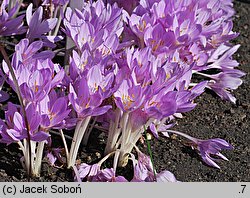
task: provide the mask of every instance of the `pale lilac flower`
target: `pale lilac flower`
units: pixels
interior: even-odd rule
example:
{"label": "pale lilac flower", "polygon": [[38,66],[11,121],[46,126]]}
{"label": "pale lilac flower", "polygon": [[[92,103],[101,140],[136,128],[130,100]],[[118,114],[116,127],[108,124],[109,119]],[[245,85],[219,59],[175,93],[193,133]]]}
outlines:
{"label": "pale lilac flower", "polygon": [[26,107],[28,126],[26,126],[26,124],[25,120],[23,116],[20,112],[16,111],[13,110],[17,110],[10,102],[9,104],[9,108],[5,115],[6,119],[6,126],[1,120],[1,135],[2,137],[1,142],[9,144],[15,142],[28,138],[28,133],[29,131],[31,140],[39,142],[42,141],[46,140],[49,136],[49,134],[39,129],[39,126],[41,121],[41,117],[37,111],[36,111],[34,106],[31,104]]}
{"label": "pale lilac flower", "polygon": [[114,94],[115,100],[117,106],[124,111],[130,111],[140,107],[143,104],[145,96],[143,95],[143,91],[140,85],[134,85],[133,81],[132,81],[128,79],[123,81],[118,89]]}
{"label": "pale lilac flower", "polygon": [[204,92],[205,88],[207,85],[207,81],[203,81],[195,86],[190,90],[185,90],[185,88],[183,87],[178,91],[177,96],[176,103],[177,101],[177,108],[176,112],[178,113],[182,113],[190,111],[195,108],[196,104],[192,102],[196,97],[200,95]]}
{"label": "pale lilac flower", "polygon": [[62,37],[60,36],[51,36],[45,35],[55,27],[57,22],[57,18],[55,18],[47,19],[43,20],[43,9],[41,6],[37,8],[37,9],[32,15],[32,12],[33,4],[30,4],[27,9],[26,14],[26,20],[28,25],[28,29],[26,37],[28,38],[30,42],[31,42],[38,38],[42,40],[45,46],[51,47],[55,47],[54,43],[62,39]]}
{"label": "pale lilac flower", "polygon": [[151,117],[159,120],[174,114],[177,110],[177,105],[176,101],[177,97],[177,92],[173,91],[171,91],[165,94],[163,93],[159,93],[158,95],[156,95],[150,100],[145,104],[145,112]]}
{"label": "pale lilac flower", "polygon": [[224,140],[219,138],[215,138],[217,139],[203,140],[198,140],[197,143],[197,148],[199,151],[204,162],[209,165],[218,168],[220,168],[215,162],[217,159],[214,158],[213,155],[220,158],[228,161],[228,159],[223,155],[219,152],[223,149],[234,149],[232,148],[234,147]]}
{"label": "pale lilac flower", "polygon": [[162,53],[167,52],[170,47],[175,46],[174,40],[175,41],[173,32],[166,32],[165,28],[160,24],[158,24],[156,25],[151,27],[151,25],[145,32],[144,38],[145,44],[151,48],[153,53],[157,55]]}
{"label": "pale lilac flower", "polygon": [[72,10],[71,8],[67,8],[64,19],[65,33],[73,40],[75,44],[82,53],[86,49],[92,52],[101,53],[105,56],[109,55],[115,52],[119,44],[119,37],[123,31],[122,14],[122,10],[116,6],[108,4],[106,5],[100,0],[96,2],[89,2],[84,5],[82,10]]}
{"label": "pale lilac flower", "polygon": [[22,15],[16,18],[13,18],[14,15],[18,8],[19,4],[19,2],[16,2],[15,6],[9,10],[8,9],[8,13],[6,9],[8,8],[9,0],[3,0],[0,5],[0,36],[8,36],[12,35],[21,34],[25,33],[26,29],[27,28],[23,26],[23,21],[24,15]]}
{"label": "pale lilac flower", "polygon": [[131,182],[178,182],[173,174],[173,173],[170,172],[166,170],[159,173],[155,172],[154,174],[154,170],[150,157],[144,154],[140,151],[139,150],[137,151],[138,155],[138,160],[135,160],[135,158],[132,154],[132,158],[134,169],[134,176]]}
{"label": "pale lilac flower", "polygon": [[164,170],[166,171],[163,171],[157,174],[156,177],[156,181],[159,182],[178,182],[176,178],[173,173],[169,172],[171,171]]}
{"label": "pale lilac flower", "polygon": [[184,133],[177,131],[169,130],[164,131],[168,133],[173,133],[184,137],[190,140],[191,142],[191,146],[199,151],[199,155],[200,154],[203,161],[210,166],[216,167],[217,168],[221,168],[216,164],[215,160],[216,161],[220,158],[224,160],[228,160],[225,156],[220,153],[221,150],[224,149],[228,150],[233,149],[233,146],[224,140],[219,138],[204,140],[195,138],[188,135]]}
{"label": "pale lilac flower", "polygon": [[59,148],[51,148],[51,150],[47,152],[45,156],[49,159],[48,160],[52,166],[55,166],[55,162],[58,161],[63,162],[62,159],[62,158],[61,154],[63,149]]}
{"label": "pale lilac flower", "polygon": [[[100,171],[101,166],[97,164],[89,165],[85,163],[82,163],[76,166],[77,168],[78,174],[81,180],[82,179],[86,179],[87,181],[91,181],[93,177],[97,175],[98,171]],[[75,179],[76,181],[76,176]]]}
{"label": "pale lilac flower", "polygon": [[237,45],[233,47],[225,46],[227,45],[222,44],[216,49],[208,60],[209,64],[209,68],[226,69],[233,69],[233,68],[238,66],[239,64],[237,61],[232,59],[232,55],[237,51],[240,46],[241,45]]}
{"label": "pale lilac flower", "polygon": [[108,168],[101,170],[97,172],[97,174],[93,177],[92,182],[128,182],[127,179],[126,179],[122,176],[116,176],[114,171],[112,167],[111,169]]}
{"label": "pale lilac flower", "polygon": [[50,92],[48,96],[47,96],[39,103],[38,108],[39,111],[42,116],[42,122],[43,128],[49,129],[50,128],[59,129],[64,128],[66,123],[65,123],[71,110],[68,107],[68,99],[66,96],[62,97],[61,97],[53,90],[51,91]]}
{"label": "pale lilac flower", "polygon": [[77,80],[74,84],[70,84],[69,92],[69,100],[73,107],[76,112],[77,112],[78,116],[83,118],[89,116],[94,116],[101,115],[107,112],[111,107],[110,105],[102,106],[101,106],[103,99],[100,93],[97,91],[93,94],[89,87],[85,78],[85,77],[80,78],[82,79]]}

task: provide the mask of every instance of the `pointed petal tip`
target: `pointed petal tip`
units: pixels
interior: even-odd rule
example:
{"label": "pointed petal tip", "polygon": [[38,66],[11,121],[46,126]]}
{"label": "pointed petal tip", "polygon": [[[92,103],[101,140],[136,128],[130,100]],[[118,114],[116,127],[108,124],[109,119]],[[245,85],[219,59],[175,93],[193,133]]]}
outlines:
{"label": "pointed petal tip", "polygon": [[230,160],[223,155],[224,154],[219,153],[215,154],[222,159],[228,161]]}

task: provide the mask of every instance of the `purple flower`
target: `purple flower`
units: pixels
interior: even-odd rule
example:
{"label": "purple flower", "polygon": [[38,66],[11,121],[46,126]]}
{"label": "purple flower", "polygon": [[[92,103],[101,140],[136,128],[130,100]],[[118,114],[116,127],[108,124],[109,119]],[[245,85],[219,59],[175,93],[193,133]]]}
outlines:
{"label": "purple flower", "polygon": [[48,94],[51,88],[51,77],[52,75],[50,70],[48,69],[40,69],[42,70],[37,70],[29,75],[29,80],[25,82],[20,85],[20,89],[23,97],[26,101],[31,101],[35,102],[40,101]]}
{"label": "purple flower", "polygon": [[215,138],[217,139],[201,140],[197,140],[197,144],[196,146],[199,151],[204,162],[209,165],[217,168],[221,168],[214,162],[218,160],[212,156],[215,156],[228,161],[228,159],[223,155],[219,152],[223,149],[234,149],[232,148],[234,147],[224,140],[219,138]]}
{"label": "purple flower", "polygon": [[230,47],[223,44],[222,44],[215,50],[209,59],[208,62],[212,64],[209,64],[209,68],[214,68],[223,69],[233,69],[233,68],[238,66],[239,64],[237,61],[232,59],[232,55],[237,51],[240,46],[241,45],[235,45],[234,47]]}
{"label": "purple flower", "polygon": [[113,92],[113,88],[114,74],[115,73],[111,72],[106,75],[104,75],[101,69],[101,65],[96,65],[89,69],[87,76],[88,87],[92,93],[99,92],[103,99],[108,98]]}
{"label": "purple flower", "polygon": [[[219,152],[223,149],[228,149],[226,150],[233,149],[233,146],[224,140],[219,138],[204,140],[198,139],[190,136],[184,133],[178,131],[168,130],[164,131],[168,133],[173,133],[184,137],[190,140],[191,142],[191,146],[199,151],[203,161],[210,166],[216,167],[217,168],[221,168],[214,162],[217,161],[219,157],[220,158],[225,160],[229,160]],[[218,158],[213,158],[216,157]]]}
{"label": "purple flower", "polygon": [[151,26],[147,29],[145,33],[144,40],[147,46],[151,46],[149,47],[151,48],[153,53],[157,55],[158,54],[165,52],[167,52],[169,47],[173,45],[174,45],[174,36],[173,32],[167,32],[161,24],[157,24],[157,25],[151,27]]}
{"label": "purple flower", "polygon": [[[40,41],[35,41],[31,43],[30,43],[28,39],[22,39],[15,47],[15,52],[12,59],[12,64],[15,70],[19,69],[19,64],[26,65],[24,66],[30,68],[30,65],[35,63],[37,59],[42,60],[51,59],[54,57],[54,53],[52,51],[46,50],[40,52],[43,46],[43,43]],[[17,77],[19,76],[19,73],[16,73]]]}
{"label": "purple flower", "polygon": [[178,91],[177,96],[177,101],[176,99],[177,105],[177,113],[182,113],[190,111],[195,108],[196,104],[192,102],[195,98],[203,93],[207,84],[207,81],[203,81],[195,86],[190,90],[185,90],[185,87],[183,87]]}
{"label": "purple flower", "polygon": [[60,129],[64,127],[65,125],[65,121],[68,117],[69,114],[71,110],[69,109],[68,108],[68,99],[66,96],[62,97],[58,97],[60,96],[53,90],[53,92],[52,90],[48,96],[46,96],[39,104],[39,108],[38,106],[39,111],[42,116],[42,122],[43,128],[49,129],[50,128]]}
{"label": "purple flower", "polygon": [[[63,84],[63,82],[65,75],[64,69],[60,68],[59,65],[53,63],[50,58],[54,56],[48,51],[38,52],[42,46],[42,41],[35,41],[29,45],[29,41],[27,39],[23,39],[16,47],[16,51],[13,56],[12,63],[13,68],[19,85],[21,93],[25,103],[32,102],[34,103],[42,100],[50,91],[52,89]],[[8,77],[7,81],[12,87],[14,91],[15,89],[11,75],[6,62],[3,62],[3,69]]]}
{"label": "purple flower", "polygon": [[111,107],[110,105],[105,106],[101,106],[103,99],[99,92],[96,92],[92,93],[85,78],[85,77],[80,78],[82,79],[77,80],[74,84],[70,84],[69,92],[69,100],[72,105],[74,109],[78,114],[78,116],[83,118],[89,116],[89,115],[94,116],[101,115],[107,112]]}
{"label": "purple flower", "polygon": [[77,10],[73,11],[71,8],[67,8],[64,19],[65,33],[73,40],[75,44],[82,53],[85,49],[89,49],[92,53],[96,51],[100,52],[104,55],[108,55],[113,52],[117,49],[119,43],[119,39],[118,39],[121,34],[123,29],[122,25],[122,13],[121,9],[116,6],[105,5],[103,1],[91,2],[86,3],[81,11]]}
{"label": "purple flower", "polygon": [[59,36],[46,36],[45,34],[52,30],[56,26],[57,20],[57,18],[53,18],[44,20],[42,19],[43,15],[43,9],[41,6],[37,8],[37,9],[32,15],[32,12],[33,4],[30,4],[27,9],[26,14],[26,18],[28,26],[29,27],[27,33],[26,37],[31,41],[33,41],[37,38],[42,39],[42,40],[45,46],[52,47],[56,46],[53,44],[63,38]]}
{"label": "purple flower", "polygon": [[236,102],[236,98],[230,93],[230,91],[236,89],[241,85],[243,81],[240,78],[245,75],[245,73],[239,70],[231,68],[227,68],[229,69],[225,69],[220,72],[216,74],[211,75],[198,72],[197,73],[201,75],[213,79],[208,82],[207,87],[211,89],[217,93],[221,98],[228,100],[234,103]]}
{"label": "purple flower", "polygon": [[92,182],[129,182],[122,176],[116,176],[114,171],[113,168],[109,169],[110,168],[106,168],[106,169],[98,171],[96,175],[93,177]]}
{"label": "purple flower", "polygon": [[11,8],[7,13],[6,8],[8,7],[9,1],[10,0],[3,0],[0,6],[0,36],[7,36],[19,34],[23,34],[26,30],[26,27],[23,27],[23,21],[24,15],[22,15],[16,18],[13,18],[13,17],[17,10],[19,6],[19,2],[16,2],[16,3],[13,8]]}
{"label": "purple flower", "polygon": [[[32,104],[31,104],[26,107],[26,111],[28,124],[28,129],[30,134],[31,140],[38,142],[46,140],[50,136],[48,132],[42,131],[44,129],[40,129],[41,119],[41,115],[36,110],[34,105]],[[23,126],[25,126],[25,123],[22,117]],[[27,127],[25,129],[27,132]]]}
{"label": "purple flower", "polygon": [[25,124],[24,126],[22,115],[19,112],[19,110],[17,106],[9,102],[7,106],[7,110],[5,113],[5,117],[6,123],[5,123],[1,120],[0,119],[1,137],[2,135],[1,142],[4,143],[9,144],[15,142],[16,142],[25,138],[27,138],[27,133],[24,128]]}
{"label": "purple flower", "polygon": [[26,126],[26,122],[22,114],[23,113],[21,113],[17,111],[17,107],[10,103],[8,103],[8,110],[5,115],[6,119],[6,125],[1,121],[0,125],[1,127],[1,135],[2,137],[1,142],[9,144],[15,142],[28,138],[28,133],[29,131],[31,140],[39,142],[42,141],[46,140],[49,136],[49,134],[43,131],[39,128],[41,120],[41,116],[39,114],[35,109],[34,105],[31,104],[26,107],[26,111],[27,117],[28,126]]}
{"label": "purple flower", "polygon": [[[52,51],[48,51],[38,52],[42,47],[42,42],[40,41],[36,41],[32,43],[29,46],[29,42],[28,39],[23,39],[16,45],[15,50],[16,50],[13,56],[11,64],[14,70],[19,85],[25,83],[27,84],[30,79],[32,75],[38,75],[39,72],[36,70],[42,69],[48,71],[49,69],[51,73],[50,75],[52,78],[52,73],[54,73],[54,69],[55,67],[54,65],[51,61],[47,60],[51,58],[54,56]],[[14,90],[15,90],[15,86],[13,85],[12,78],[8,67],[5,61],[3,61],[3,71],[7,74],[8,78],[6,81],[10,84],[13,89]],[[49,77],[48,75],[47,78]]]}
{"label": "purple flower", "polygon": [[164,94],[164,92],[160,93],[157,94],[159,95],[154,95],[150,100],[149,99],[145,105],[145,111],[149,116],[159,120],[163,118],[167,117],[176,113],[177,107],[176,99],[177,93],[178,92],[173,91],[167,92],[169,93]]}
{"label": "purple flower", "polygon": [[47,157],[49,161],[52,166],[55,166],[55,163],[58,159],[61,163],[62,162],[62,158],[61,154],[63,150],[64,149],[58,148],[51,148],[51,150],[46,153],[46,157]]}
{"label": "purple flower", "polygon": [[159,182],[178,182],[176,178],[173,173],[169,172],[171,171],[164,170],[166,171],[163,171],[157,174],[156,177],[156,181]]}
{"label": "purple flower", "polygon": [[159,173],[155,172],[154,174],[154,171],[153,166],[151,160],[148,156],[144,154],[140,151],[138,149],[138,160],[135,160],[133,155],[132,154],[132,159],[134,167],[134,176],[131,182],[177,182],[177,181],[174,175],[170,172],[166,170]]}
{"label": "purple flower", "polygon": [[143,91],[140,85],[134,85],[134,84],[130,79],[129,81],[128,79],[123,81],[118,89],[114,94],[115,100],[117,106],[124,111],[130,111],[140,107],[143,104],[145,96],[143,96]]}
{"label": "purple flower", "polygon": [[86,181],[91,181],[93,177],[97,175],[98,171],[100,171],[100,166],[97,164],[89,165],[85,163],[83,163],[78,165],[77,164],[77,168],[80,179],[82,179],[86,178],[88,180]]}

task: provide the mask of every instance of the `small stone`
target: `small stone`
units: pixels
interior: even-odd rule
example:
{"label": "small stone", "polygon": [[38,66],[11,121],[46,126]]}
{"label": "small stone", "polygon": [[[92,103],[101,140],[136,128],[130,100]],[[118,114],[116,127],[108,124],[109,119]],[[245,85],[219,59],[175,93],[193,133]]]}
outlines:
{"label": "small stone", "polygon": [[146,139],[148,140],[152,140],[152,135],[150,133],[146,133]]}
{"label": "small stone", "polygon": [[95,153],[95,154],[98,159],[101,158],[101,154],[98,152]]}

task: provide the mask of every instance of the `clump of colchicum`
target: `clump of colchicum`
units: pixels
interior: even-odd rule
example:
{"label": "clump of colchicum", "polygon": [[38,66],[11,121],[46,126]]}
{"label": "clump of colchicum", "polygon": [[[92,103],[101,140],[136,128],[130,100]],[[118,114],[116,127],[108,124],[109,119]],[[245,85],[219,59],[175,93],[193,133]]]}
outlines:
{"label": "clump of colchicum", "polygon": [[[72,1],[43,1],[42,5],[50,7],[49,19],[44,19],[43,10],[39,5],[40,1],[34,1],[37,7],[36,11],[32,14],[32,4],[27,8],[26,19],[28,26],[26,37],[17,44],[10,64],[5,57],[2,76],[19,95],[21,106],[8,103],[6,112],[5,121],[0,121],[2,142],[9,144],[17,141],[24,155],[24,163],[26,168],[31,167],[32,174],[39,175],[44,146],[45,142],[51,144],[50,133],[52,129],[59,130],[65,149],[66,162],[60,159],[68,168],[73,168],[77,181],[85,180],[92,181],[126,182],[125,178],[116,174],[117,166],[126,166],[129,160],[133,162],[134,172],[133,182],[169,181],[173,182],[177,181],[173,174],[166,170],[158,173],[154,169],[151,159],[140,151],[136,144],[147,128],[157,139],[161,133],[166,136],[171,132],[185,137],[192,142],[189,144],[199,152],[204,162],[219,169],[212,155],[228,160],[220,153],[221,149],[232,149],[231,145],[224,140],[218,138],[206,140],[197,139],[181,132],[170,130],[174,125],[175,117],[181,118],[183,113],[190,111],[195,108],[194,99],[203,93],[206,88],[212,89],[222,98],[235,103],[236,99],[230,92],[235,89],[242,83],[243,72],[236,69],[239,63],[231,58],[240,45],[232,46],[229,41],[239,35],[232,31],[232,17],[234,13],[232,2],[219,0],[191,0],[187,1],[177,0],[140,0],[127,2],[111,0],[103,2],[102,0],[74,4],[74,8],[68,7]],[[107,140],[103,158],[99,163],[90,165],[77,161],[77,155],[81,144],[86,146],[93,127],[107,133]],[[26,28],[22,26],[22,18],[12,19],[4,9],[4,17],[0,18],[0,35],[12,35]],[[52,59],[56,54],[50,50],[56,47],[57,42],[64,38],[57,33],[65,33],[67,41],[71,42],[70,48],[66,45],[65,62],[65,67],[53,63]],[[55,148],[46,153],[53,165],[62,154],[62,149]],[[69,150],[64,134],[66,129],[74,129],[71,146]],[[103,169],[102,164],[112,155],[113,159],[113,167]],[[201,75],[204,80],[194,83],[192,78],[196,75]],[[18,24],[15,29],[8,25],[11,21]],[[134,148],[137,152],[137,157],[131,152]],[[64,25],[60,28],[62,17]],[[1,8],[6,8],[6,1]]]}

